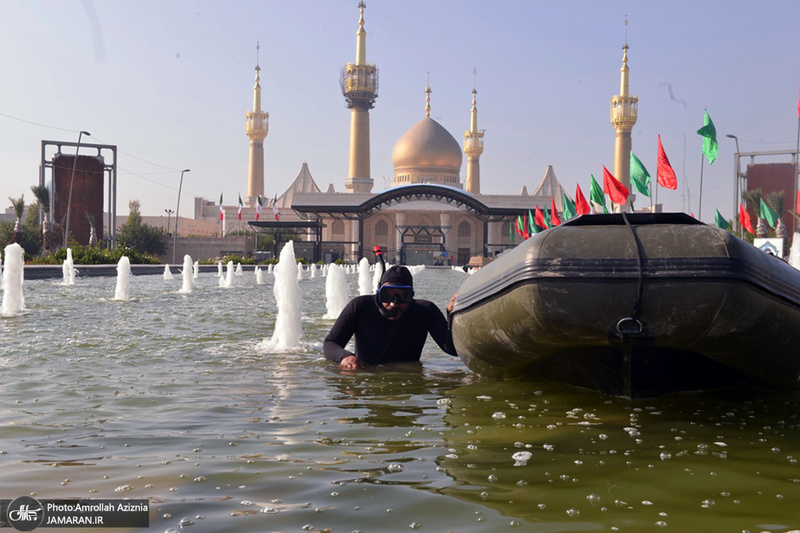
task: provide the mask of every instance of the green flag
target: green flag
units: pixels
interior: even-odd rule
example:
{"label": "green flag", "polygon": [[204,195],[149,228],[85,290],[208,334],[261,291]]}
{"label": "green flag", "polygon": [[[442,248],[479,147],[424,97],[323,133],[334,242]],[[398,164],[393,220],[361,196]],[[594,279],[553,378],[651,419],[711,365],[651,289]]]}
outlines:
{"label": "green flag", "polygon": [[696,132],[703,137],[703,143],[702,152],[708,160],[709,164],[713,164],[713,163],[717,156],[718,148],[718,144],[716,138],[716,130],[714,125],[710,118],[707,109],[704,113],[704,125]]}
{"label": "green flag", "polygon": [[728,230],[732,227],[727,221],[720,213],[717,209],[715,215],[715,225],[723,230]]}
{"label": "green flag", "polygon": [[763,198],[760,198],[760,214],[759,216],[767,221],[771,228],[775,229],[779,216],[777,212],[771,208],[764,202]]}
{"label": "green flag", "polygon": [[568,220],[575,217],[577,214],[575,203],[574,203],[565,192],[562,193],[563,198],[562,202],[564,207],[562,208],[564,220]]}
{"label": "green flag", "polygon": [[513,243],[514,243],[514,225],[510,220],[509,222],[509,226],[510,242]]}
{"label": "green flag", "polygon": [[590,191],[590,203],[593,204],[593,210],[598,213],[601,206],[604,213],[609,213],[605,204],[605,195],[602,188],[600,186],[596,181],[593,175],[590,175],[591,180]]}
{"label": "green flag", "polygon": [[630,174],[631,182],[640,193],[647,197],[651,197],[649,189],[651,178],[647,170],[632,150],[630,156]]}
{"label": "green flag", "polygon": [[530,209],[528,209],[528,225],[530,233],[533,234],[537,233],[541,230],[537,226],[534,221],[534,215],[532,214]]}

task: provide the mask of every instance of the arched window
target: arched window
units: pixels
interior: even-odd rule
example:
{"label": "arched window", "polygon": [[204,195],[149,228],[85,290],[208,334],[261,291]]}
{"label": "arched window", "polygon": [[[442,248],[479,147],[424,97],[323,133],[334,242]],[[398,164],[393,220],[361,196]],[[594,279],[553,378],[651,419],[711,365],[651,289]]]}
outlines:
{"label": "arched window", "polygon": [[469,241],[471,237],[471,231],[472,229],[470,224],[466,221],[462,221],[458,226],[458,239],[460,242]]}
{"label": "arched window", "polygon": [[343,236],[345,232],[345,228],[343,220],[334,220],[331,226],[331,230],[333,235],[341,235]]}
{"label": "arched window", "polygon": [[388,223],[384,220],[379,220],[375,226],[375,236],[388,236]]}

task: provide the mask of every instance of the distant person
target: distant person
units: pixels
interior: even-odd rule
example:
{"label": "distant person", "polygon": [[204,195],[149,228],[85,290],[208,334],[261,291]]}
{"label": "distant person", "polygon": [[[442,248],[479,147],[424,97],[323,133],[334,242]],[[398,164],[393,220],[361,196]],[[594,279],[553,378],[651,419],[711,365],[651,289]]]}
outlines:
{"label": "distant person", "polygon": [[[404,266],[392,266],[382,275],[376,295],[357,296],[345,306],[324,341],[323,352],[326,358],[339,364],[340,369],[348,370],[389,363],[419,361],[428,332],[441,349],[450,355],[457,355],[447,321],[438,307],[432,302],[414,298],[412,273]],[[348,352],[345,347],[355,334],[355,353]],[[455,294],[447,306],[448,313],[452,310]]]}

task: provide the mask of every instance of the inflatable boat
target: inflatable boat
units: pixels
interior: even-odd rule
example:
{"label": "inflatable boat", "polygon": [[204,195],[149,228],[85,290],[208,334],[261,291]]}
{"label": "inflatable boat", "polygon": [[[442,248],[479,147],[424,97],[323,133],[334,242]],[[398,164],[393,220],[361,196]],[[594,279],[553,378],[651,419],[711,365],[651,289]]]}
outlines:
{"label": "inflatable boat", "polygon": [[527,376],[558,380],[624,397],[650,397],[672,391],[699,390],[747,381],[770,388],[797,388],[800,375],[800,272],[781,259],[768,254],[728,232],[706,225],[682,213],[585,215],[531,237],[470,276],[459,289],[449,318],[455,346],[464,363],[478,374],[504,378]]}

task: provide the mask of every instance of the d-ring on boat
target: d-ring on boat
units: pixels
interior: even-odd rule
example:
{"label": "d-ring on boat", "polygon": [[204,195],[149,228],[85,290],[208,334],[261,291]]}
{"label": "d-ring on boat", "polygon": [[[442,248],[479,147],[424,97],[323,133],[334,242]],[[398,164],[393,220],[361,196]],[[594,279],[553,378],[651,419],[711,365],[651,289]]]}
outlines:
{"label": "d-ring on boat", "polygon": [[800,374],[800,272],[777,257],[771,256],[729,233],[679,213],[585,215],[535,235],[470,276],[460,287],[450,320],[455,345],[465,365],[479,374],[497,377],[535,376],[562,381],[624,397],[648,397],[679,390],[697,390],[747,381],[771,388],[797,387]]}

